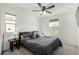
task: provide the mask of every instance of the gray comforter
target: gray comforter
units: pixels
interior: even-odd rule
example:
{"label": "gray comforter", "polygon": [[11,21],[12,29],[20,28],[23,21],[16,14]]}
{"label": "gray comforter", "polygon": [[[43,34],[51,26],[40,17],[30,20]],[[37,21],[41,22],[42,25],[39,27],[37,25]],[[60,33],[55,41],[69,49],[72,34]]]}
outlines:
{"label": "gray comforter", "polygon": [[57,38],[51,37],[41,37],[43,38],[30,39],[24,39],[21,41],[22,45],[23,45],[30,48],[33,53],[33,54],[40,55],[49,55],[53,54],[54,50],[56,50],[59,46],[63,46],[62,45],[61,41]]}

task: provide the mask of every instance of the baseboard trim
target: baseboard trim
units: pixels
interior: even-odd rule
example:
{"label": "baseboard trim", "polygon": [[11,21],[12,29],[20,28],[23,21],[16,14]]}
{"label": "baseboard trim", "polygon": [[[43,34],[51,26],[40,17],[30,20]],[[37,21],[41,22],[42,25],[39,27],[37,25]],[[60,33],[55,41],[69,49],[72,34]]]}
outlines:
{"label": "baseboard trim", "polygon": [[4,55],[5,52],[9,50],[10,49],[7,49],[3,51],[2,50],[1,55]]}
{"label": "baseboard trim", "polygon": [[68,44],[66,43],[61,43],[64,45],[70,46],[74,47],[79,48],[77,45]]}

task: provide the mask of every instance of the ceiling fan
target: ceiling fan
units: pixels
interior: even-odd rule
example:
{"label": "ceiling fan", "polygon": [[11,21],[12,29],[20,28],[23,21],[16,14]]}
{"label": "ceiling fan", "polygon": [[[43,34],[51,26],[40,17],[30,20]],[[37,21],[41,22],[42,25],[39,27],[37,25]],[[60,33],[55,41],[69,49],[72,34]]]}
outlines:
{"label": "ceiling fan", "polygon": [[44,6],[43,7],[41,3],[37,3],[37,5],[42,9],[40,10],[31,10],[34,12],[41,11],[42,13],[40,15],[44,14],[45,12],[50,14],[53,13],[47,10],[55,7],[55,5],[52,5],[48,7]]}

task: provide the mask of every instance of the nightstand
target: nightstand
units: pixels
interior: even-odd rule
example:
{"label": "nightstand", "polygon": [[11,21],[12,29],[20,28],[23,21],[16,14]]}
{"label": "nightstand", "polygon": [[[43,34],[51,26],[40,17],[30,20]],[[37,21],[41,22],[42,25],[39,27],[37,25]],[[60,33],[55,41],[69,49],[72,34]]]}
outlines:
{"label": "nightstand", "polygon": [[15,38],[8,40],[10,44],[10,49],[13,53],[13,49],[15,46],[18,50],[19,49],[20,43],[20,42],[19,38]]}

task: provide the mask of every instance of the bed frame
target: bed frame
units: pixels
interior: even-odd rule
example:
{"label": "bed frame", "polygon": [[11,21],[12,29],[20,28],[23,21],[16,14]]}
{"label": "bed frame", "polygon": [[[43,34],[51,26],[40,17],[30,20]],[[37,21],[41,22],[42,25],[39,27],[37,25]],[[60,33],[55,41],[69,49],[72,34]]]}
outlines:
{"label": "bed frame", "polygon": [[19,34],[20,46],[21,44],[22,46],[21,41],[22,38],[20,37],[26,35],[27,37],[31,34],[33,33],[31,32],[19,32]]}
{"label": "bed frame", "polygon": [[21,43],[21,36],[25,35],[23,34],[27,35],[27,37],[31,34],[33,33],[31,32],[19,32],[19,34],[20,46],[24,47],[26,49],[30,52],[33,51],[28,47],[27,47],[22,44]]}
{"label": "bed frame", "polygon": [[[19,32],[19,35],[20,45],[26,49],[30,52],[32,52],[32,49],[28,47],[23,45],[22,43],[21,45],[21,36],[25,35],[24,34],[28,37],[31,33],[32,35],[32,32]],[[59,46],[63,47],[62,46],[62,43],[63,42],[59,41],[61,44]],[[57,49],[56,47],[55,50]]]}
{"label": "bed frame", "polygon": [[27,35],[27,37],[31,34],[33,33],[31,32],[19,32],[19,38],[21,41],[21,36],[25,35],[23,34]]}

